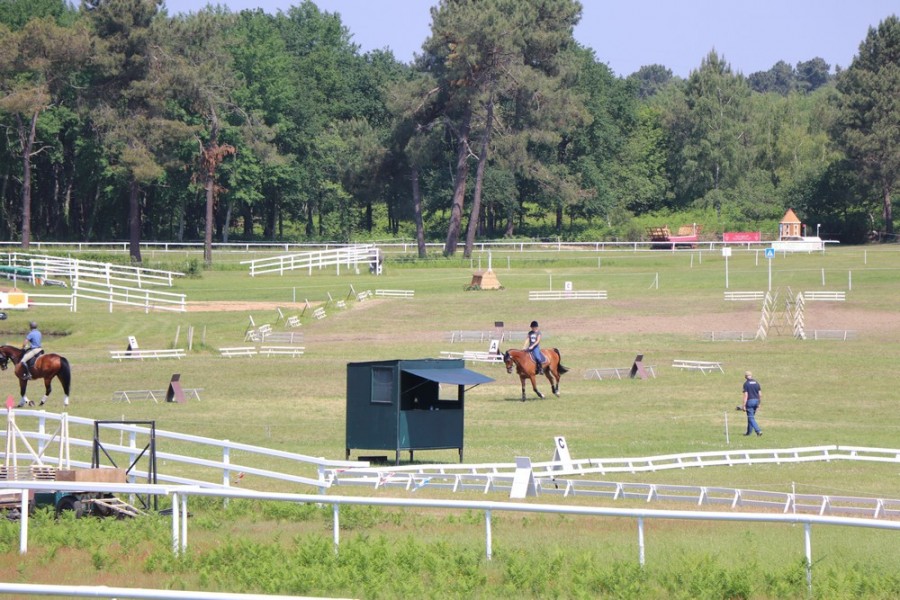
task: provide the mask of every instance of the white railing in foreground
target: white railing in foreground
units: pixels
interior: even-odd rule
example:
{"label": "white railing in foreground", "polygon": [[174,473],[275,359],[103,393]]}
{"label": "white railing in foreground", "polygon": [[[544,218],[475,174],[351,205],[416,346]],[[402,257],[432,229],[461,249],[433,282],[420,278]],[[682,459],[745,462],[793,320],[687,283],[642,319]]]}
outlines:
{"label": "white railing in foreground", "polygon": [[[356,468],[369,466],[367,461],[333,460],[234,442],[156,429],[157,447],[172,447],[177,441],[191,444],[196,450],[195,457],[157,450],[157,481],[202,486],[232,486],[232,477],[238,474],[251,475],[279,481],[312,486],[323,492],[327,486],[323,471],[328,468]],[[0,457],[10,464],[14,462],[43,464],[60,468],[91,467],[90,461],[69,458],[77,448],[83,449],[81,456],[90,457],[93,446],[93,434],[94,420],[38,410],[13,409],[16,429],[42,457],[38,460],[20,444],[16,453],[10,454],[9,428],[0,432],[0,437],[5,439],[6,452],[0,451]],[[104,429],[124,438],[120,444],[110,443],[105,439],[101,440],[109,455],[121,465],[134,464],[144,449],[142,442],[149,438],[149,428],[137,425],[105,422]],[[179,476],[160,468],[164,461],[169,466],[187,467],[200,473],[193,478]],[[49,446],[61,445],[59,431],[68,431],[65,450],[54,454]],[[268,463],[277,462],[281,471],[260,467],[257,462],[263,460]],[[136,467],[131,473],[131,480],[147,476],[147,472]],[[211,452],[220,453],[221,460],[200,458],[196,456],[209,456]],[[0,409],[0,418],[10,419],[9,409]],[[234,461],[233,453],[243,458],[239,463]],[[310,471],[316,474],[312,477],[301,474]]]}
{"label": "white railing in foreground", "polygon": [[306,269],[311,276],[313,270],[328,267],[335,267],[338,275],[342,266],[346,269],[358,272],[361,264],[368,269],[373,265],[379,265],[381,259],[378,248],[373,245],[357,245],[351,246],[315,251],[243,261],[239,264],[248,264],[250,277],[268,273],[277,273],[282,275],[287,271]]}
{"label": "white railing in foreground", "polygon": [[0,593],[13,593],[23,595],[59,596],[83,598],[112,598],[176,600],[296,600],[306,598],[313,600],[313,597],[305,597],[296,596],[197,591],[182,591],[159,589],[113,587],[100,585],[96,586],[81,586],[17,583],[6,583],[0,582]]}
{"label": "white railing in foreground", "polygon": [[[221,460],[204,459],[157,451],[157,456],[175,465],[191,465],[212,471],[214,476],[191,479],[160,471],[157,480],[165,482],[230,487],[232,474],[241,473],[314,486],[323,491],[330,486],[353,484],[371,485],[376,481],[413,487],[423,484],[438,486],[444,480],[460,486],[470,480],[483,488],[493,476],[495,486],[514,477],[516,463],[492,463],[388,466],[375,468],[365,461],[331,460],[240,443],[156,429],[157,439],[170,441],[161,445],[171,447],[175,441],[197,445],[197,454],[209,455],[209,448],[221,453]],[[621,473],[636,474],[678,469],[764,464],[786,464],[843,460],[900,464],[900,449],[828,445],[822,446],[775,449],[728,450],[639,457],[571,459],[566,461],[532,462],[534,477],[552,482],[567,477]],[[94,420],[40,410],[16,409],[12,411],[19,431],[42,454],[42,464],[65,467],[73,466],[88,467],[90,463],[74,461],[64,464],[46,448],[59,440],[57,432],[64,427],[69,432],[68,445],[89,450],[92,446]],[[150,434],[145,426],[106,423],[106,427],[125,437],[121,445],[106,445],[113,456],[130,465],[139,456],[138,437]],[[284,461],[283,473],[248,464],[249,457]],[[13,457],[3,452],[0,445],[0,458],[30,462],[34,458],[22,451]],[[305,477],[296,473],[299,468],[315,469],[317,478]],[[580,493],[578,486],[588,487],[605,483],[580,482],[572,489],[572,493]],[[233,462],[232,451],[246,458],[241,463]],[[9,432],[0,430],[0,438],[6,438]],[[0,409],[0,416],[9,414],[8,409]]]}
{"label": "white railing in foreground", "polygon": [[172,550],[177,555],[185,554],[188,547],[189,498],[193,496],[326,505],[332,505],[332,521],[333,543],[337,552],[340,541],[340,505],[400,507],[418,509],[445,509],[463,511],[484,511],[486,559],[492,560],[492,513],[503,511],[517,513],[557,514],[590,517],[634,518],[637,522],[638,564],[645,567],[645,520],[650,519],[798,524],[804,524],[804,541],[808,586],[812,586],[812,546],[811,529],[813,524],[821,525],[844,526],[900,531],[900,522],[856,518],[790,514],[756,513],[729,513],[709,511],[684,511],[555,505],[540,503],[444,500],[440,499],[410,499],[314,495],[304,494],[261,492],[249,490],[203,488],[192,486],[172,486],[43,481],[0,481],[0,489],[16,490],[21,492],[20,539],[20,554],[27,553],[28,509],[29,490],[52,491],[93,491],[109,493],[168,496],[172,507]]}

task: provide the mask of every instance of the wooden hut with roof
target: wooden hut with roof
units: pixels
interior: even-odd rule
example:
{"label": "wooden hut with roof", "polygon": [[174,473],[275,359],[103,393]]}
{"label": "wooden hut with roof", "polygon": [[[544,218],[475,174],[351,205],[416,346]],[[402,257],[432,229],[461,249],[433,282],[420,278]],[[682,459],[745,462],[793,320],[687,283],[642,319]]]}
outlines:
{"label": "wooden hut with roof", "polygon": [[781,221],[779,225],[779,240],[799,240],[802,236],[802,224],[801,222],[792,209],[788,209]]}

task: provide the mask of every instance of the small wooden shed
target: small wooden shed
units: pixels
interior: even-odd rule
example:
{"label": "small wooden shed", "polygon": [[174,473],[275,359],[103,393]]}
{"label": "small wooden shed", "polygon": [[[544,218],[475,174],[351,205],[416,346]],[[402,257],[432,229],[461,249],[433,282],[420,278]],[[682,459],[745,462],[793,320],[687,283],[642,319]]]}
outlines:
{"label": "small wooden shed", "polygon": [[457,448],[462,463],[464,443],[464,416],[466,388],[493,381],[490,377],[465,368],[465,362],[460,359],[429,359],[401,360],[394,360],[347,363],[346,435],[346,458],[350,457],[351,449],[394,450],[397,464],[402,450],[408,451],[411,462],[415,450]]}
{"label": "small wooden shed", "polygon": [[473,275],[469,288],[474,289],[490,290],[501,289],[502,287],[495,273],[490,269],[483,271],[476,271]]}
{"label": "small wooden shed", "polygon": [[792,239],[800,239],[802,236],[802,223],[792,209],[788,209],[781,221],[779,225],[779,240]]}

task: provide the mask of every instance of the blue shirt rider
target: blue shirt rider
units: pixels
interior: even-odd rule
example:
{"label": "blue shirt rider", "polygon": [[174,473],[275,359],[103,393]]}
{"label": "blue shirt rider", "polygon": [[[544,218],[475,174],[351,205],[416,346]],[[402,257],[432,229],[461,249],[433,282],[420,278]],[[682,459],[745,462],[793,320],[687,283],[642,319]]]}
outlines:
{"label": "blue shirt rider", "polygon": [[27,351],[23,354],[21,362],[22,366],[22,379],[29,380],[32,378],[28,363],[30,360],[43,352],[42,345],[42,335],[36,322],[32,321],[29,324],[30,330],[25,339],[24,347]]}
{"label": "blue shirt rider", "polygon": [[540,343],[542,335],[539,329],[538,330],[539,325],[537,321],[532,321],[530,326],[531,328],[527,335],[526,343],[524,349],[529,351],[537,366],[536,375],[543,375],[543,367],[544,357],[540,348]]}

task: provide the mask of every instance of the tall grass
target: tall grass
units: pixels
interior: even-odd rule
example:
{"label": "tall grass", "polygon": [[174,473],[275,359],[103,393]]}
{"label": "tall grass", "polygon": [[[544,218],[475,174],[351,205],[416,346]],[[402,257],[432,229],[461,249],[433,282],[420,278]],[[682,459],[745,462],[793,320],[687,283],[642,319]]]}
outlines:
{"label": "tall grass", "polygon": [[[465,291],[474,269],[487,267],[487,258],[417,261],[388,257],[384,276],[326,271],[251,278],[237,267],[219,268],[176,282],[190,302],[256,302],[237,310],[192,310],[185,314],[150,313],[80,301],[78,313],[37,307],[0,322],[3,342],[19,344],[31,318],[40,322],[47,349],[67,356],[74,366],[71,413],[97,419],[155,420],[158,428],[337,458],[343,458],[346,364],[352,361],[434,357],[442,350],[483,348],[445,343],[445,333],[453,329],[490,330],[496,320],[523,331],[532,319],[540,320],[547,347],[558,347],[571,372],[562,379],[562,397],[519,402],[519,379],[496,366],[469,365],[497,380],[467,392],[465,451],[467,462],[511,462],[516,455],[549,460],[555,435],[565,435],[573,457],[639,456],[709,450],[837,444],[897,448],[900,426],[896,405],[900,279],[898,247],[829,249],[826,253],[778,255],[772,262],[772,283],[781,296],[809,289],[848,290],[844,305],[807,303],[808,328],[860,330],[855,340],[811,342],[777,334],[764,342],[704,342],[701,334],[712,326],[753,332],[760,321],[759,303],[724,302],[725,263],[719,252],[492,252],[491,260],[503,290]],[[314,508],[232,503],[225,509],[214,503],[192,504],[190,555],[177,560],[170,555],[168,521],[154,517],[129,522],[41,518],[32,528],[28,559],[17,558],[17,525],[0,524],[5,559],[0,575],[6,581],[58,582],[369,597],[436,597],[797,598],[807,596],[801,530],[771,525],[655,523],[648,527],[646,569],[638,569],[633,521],[495,516],[495,560],[485,562],[481,517],[438,512],[406,515],[386,510],[342,511],[342,546],[335,556],[330,545],[329,512]],[[896,464],[815,463],[672,471],[616,477],[621,480],[896,498]],[[814,532],[814,597],[897,597],[895,534],[817,527]],[[302,318],[307,352],[303,358],[224,359],[216,348],[241,344],[251,315],[256,323],[276,322],[275,305]],[[203,388],[200,401],[178,404],[111,401],[115,389],[162,389],[176,371],[185,386]],[[737,250],[727,262],[730,290],[767,290],[769,264],[761,253]],[[763,385],[762,438],[739,436],[745,424],[735,411],[744,369],[753,370]],[[184,361],[112,362],[107,350],[124,349],[131,334],[146,348],[174,347],[183,347],[192,326],[195,346]],[[583,380],[585,368],[628,366],[639,352],[659,375],[649,380]],[[609,301],[528,302],[528,290],[561,289],[568,280],[578,289],[607,289]],[[674,358],[723,361],[726,375],[681,372],[668,367]],[[352,300],[351,287],[357,291],[379,288],[415,289],[415,299]],[[329,296],[349,302],[346,311],[327,303],[328,318],[313,321],[303,304],[323,305]],[[418,461],[455,462],[456,451],[416,452]],[[17,395],[16,384],[7,373],[0,381],[7,394]],[[248,476],[240,485],[270,487],[275,484]],[[61,410],[58,386],[47,409]],[[29,397],[39,398],[39,385],[30,383]],[[216,264],[237,262],[232,256],[216,257]],[[606,502],[575,497],[564,502]],[[187,453],[186,446],[159,449]],[[728,416],[730,445],[723,433]]]}

